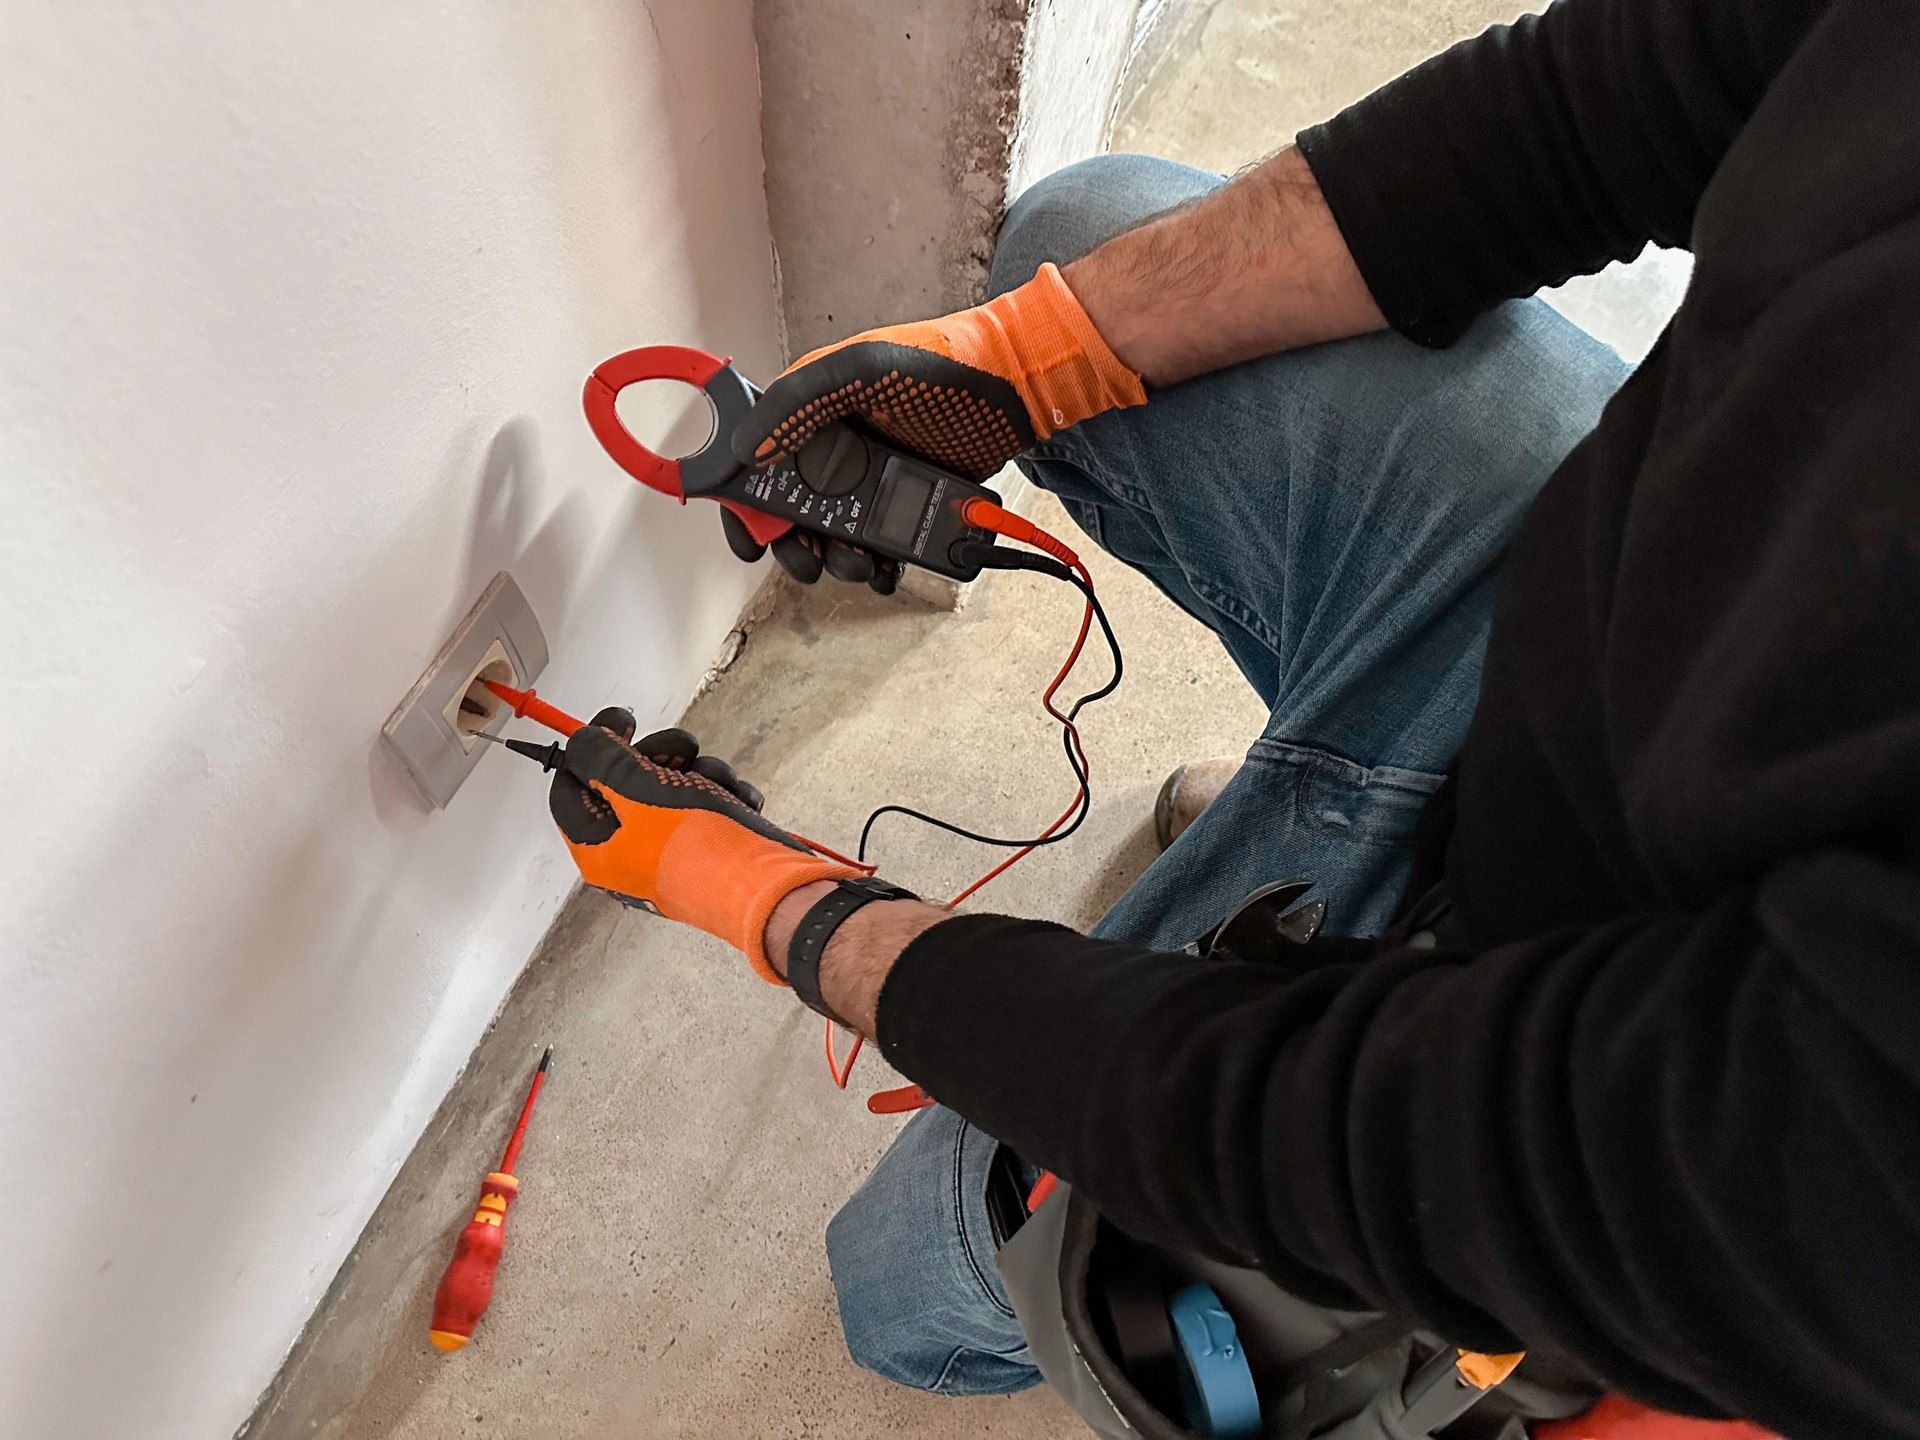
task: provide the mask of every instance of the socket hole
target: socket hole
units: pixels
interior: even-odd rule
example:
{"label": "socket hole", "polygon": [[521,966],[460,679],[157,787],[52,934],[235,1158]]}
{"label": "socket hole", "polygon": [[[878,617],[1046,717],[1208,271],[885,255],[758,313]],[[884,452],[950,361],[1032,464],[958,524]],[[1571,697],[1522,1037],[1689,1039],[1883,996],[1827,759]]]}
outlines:
{"label": "socket hole", "polygon": [[512,687],[514,679],[512,668],[506,660],[496,658],[486,664],[477,672],[459,701],[453,717],[455,730],[471,749],[471,742],[465,738],[484,730],[504,707],[504,702],[483,684],[484,679]]}

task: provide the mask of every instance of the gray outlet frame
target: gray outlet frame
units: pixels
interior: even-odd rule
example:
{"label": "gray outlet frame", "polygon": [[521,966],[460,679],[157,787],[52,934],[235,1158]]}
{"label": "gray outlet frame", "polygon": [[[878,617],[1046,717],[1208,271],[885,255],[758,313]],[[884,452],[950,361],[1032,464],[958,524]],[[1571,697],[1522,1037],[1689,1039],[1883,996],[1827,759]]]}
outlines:
{"label": "gray outlet frame", "polygon": [[[550,659],[546,639],[530,604],[511,575],[503,570],[494,577],[436,656],[381,728],[384,745],[425,801],[437,808],[445,808],[490,745],[462,739],[446,718],[497,641],[504,651],[517,689],[533,684]],[[512,714],[504,705],[482,729],[497,734]]]}

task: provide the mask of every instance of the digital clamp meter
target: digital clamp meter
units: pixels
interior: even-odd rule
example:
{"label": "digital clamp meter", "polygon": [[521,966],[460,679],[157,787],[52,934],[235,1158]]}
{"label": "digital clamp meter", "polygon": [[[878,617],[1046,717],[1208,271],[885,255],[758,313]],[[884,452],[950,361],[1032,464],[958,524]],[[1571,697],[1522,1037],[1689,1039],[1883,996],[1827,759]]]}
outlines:
{"label": "digital clamp meter", "polygon": [[[583,402],[589,424],[609,455],[640,483],[683,501],[696,496],[714,499],[738,516],[754,539],[764,546],[795,527],[965,582],[978,576],[979,563],[954,557],[994,541],[994,534],[965,521],[962,508],[971,500],[999,501],[992,491],[842,422],[824,426],[794,455],[763,465],[745,465],[732,455],[731,438],[760,392],[726,360],[684,346],[652,346],[621,353],[598,366],[587,381]],[[675,379],[701,389],[713,407],[713,434],[702,450],[677,460],[656,455],[634,438],[617,416],[616,397],[628,386],[649,379]]]}

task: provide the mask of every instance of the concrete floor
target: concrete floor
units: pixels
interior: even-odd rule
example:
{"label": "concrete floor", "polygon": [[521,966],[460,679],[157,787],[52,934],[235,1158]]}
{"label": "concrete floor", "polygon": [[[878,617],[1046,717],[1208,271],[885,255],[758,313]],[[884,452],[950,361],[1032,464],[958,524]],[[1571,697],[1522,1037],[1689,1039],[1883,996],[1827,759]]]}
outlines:
{"label": "concrete floor", "polygon": [[[1336,112],[1452,42],[1543,7],[1514,0],[1291,0],[1166,0],[1128,80],[1110,148],[1159,155],[1230,174],[1276,150],[1304,128]],[[1642,359],[1679,302],[1691,273],[1690,255],[1650,247],[1638,258],[1544,292],[1547,301],[1630,361]]]}
{"label": "concrete floor", "polygon": [[[341,1432],[352,1437],[983,1436],[1055,1437],[1085,1433],[1044,1389],[1005,1399],[948,1400],[900,1390],[854,1368],[840,1340],[821,1239],[825,1223],[899,1127],[864,1111],[864,1094],[895,1081],[874,1056],[863,1057],[849,1093],[836,1091],[825,1069],[818,1022],[714,940],[594,896],[582,896],[560,953],[539,962],[564,970],[564,999],[548,1015],[556,1066],[528,1145],[494,1306],[473,1346],[449,1358],[427,1347],[425,1320],[434,1267],[417,1271],[400,1340]],[[785,590],[734,666],[695,706],[686,723],[767,790],[770,815],[834,846],[851,846],[869,808],[896,799],[1003,833],[1038,829],[1072,794],[1055,727],[1038,711],[1037,694],[1056,669],[1079,616],[1077,596],[1040,576],[997,575],[954,615],[836,585]],[[1047,497],[1038,497],[1042,522],[1089,554],[1129,663],[1126,685],[1083,719],[1097,787],[1094,812],[1079,837],[1029,858],[982,894],[982,905],[1085,925],[1151,857],[1150,814],[1157,783],[1179,757],[1240,751],[1259,730],[1263,711],[1212,639],[1138,578],[1099,557]],[[935,896],[951,893],[991,863],[990,852],[894,817],[875,833],[885,875]],[[452,1176],[434,1203],[460,1219],[477,1171]],[[1105,659],[1089,659],[1081,675],[1101,678]]]}
{"label": "concrete floor", "polygon": [[[898,1128],[865,1112],[860,1099],[892,1078],[869,1056],[844,1095],[827,1078],[817,1022],[714,941],[590,895],[579,898],[529,976],[557,1062],[530,1144],[493,1311],[470,1349],[446,1358],[427,1347],[425,1318],[437,1257],[394,1287],[405,1325],[362,1398],[315,1433],[401,1440],[505,1436],[1072,1436],[1086,1433],[1044,1389],[995,1400],[944,1400],[894,1388],[854,1368],[840,1341],[821,1239],[824,1225]],[[1070,794],[1056,732],[1036,707],[1078,617],[1075,596],[1038,576],[999,575],[957,616],[831,584],[783,593],[734,666],[695,706],[687,724],[767,790],[771,816],[832,845],[851,846],[870,807],[898,800],[1001,833],[1037,829]],[[1115,145],[1230,171],[1453,39],[1515,14],[1511,0],[1330,0],[1304,9],[1244,0],[1171,0],[1170,16],[1120,117]],[[1126,685],[1084,719],[1097,804],[1078,838],[1032,857],[982,894],[979,905],[1086,926],[1151,859],[1150,814],[1157,783],[1179,759],[1242,750],[1263,721],[1259,706],[1213,640],[1138,578],[1094,556],[1098,582],[1128,655]],[[888,877],[936,896],[952,892],[990,863],[982,849],[896,818],[883,822],[875,849]],[[1613,285],[1580,319],[1631,356],[1640,353],[1684,284],[1684,266],[1658,256]],[[422,1200],[461,1220],[476,1172],[450,1165]],[[488,1097],[494,1128],[506,1125],[517,1080]],[[1043,496],[1042,522],[1071,537],[1065,517]]]}

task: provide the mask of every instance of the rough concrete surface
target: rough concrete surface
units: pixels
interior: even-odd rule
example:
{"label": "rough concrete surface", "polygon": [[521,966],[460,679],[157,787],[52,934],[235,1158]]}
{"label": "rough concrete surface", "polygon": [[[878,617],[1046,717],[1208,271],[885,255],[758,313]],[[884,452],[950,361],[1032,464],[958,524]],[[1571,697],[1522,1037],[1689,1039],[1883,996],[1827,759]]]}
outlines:
{"label": "rough concrete surface", "polygon": [[1032,182],[1065,165],[1105,150],[1135,36],[1136,20],[1142,13],[1139,0],[1031,0],[1024,64],[1020,76],[1019,111],[1009,165],[1007,195],[1013,199]]}
{"label": "rough concrete surface", "polygon": [[979,298],[1000,213],[1018,101],[1019,71],[1029,0],[755,0],[768,206],[781,277],[789,347],[793,356],[883,322],[937,315]]}
{"label": "rough concrete surface", "polygon": [[[984,1436],[1063,1437],[1085,1433],[1044,1389],[1009,1398],[946,1400],[893,1387],[853,1367],[840,1340],[822,1244],[824,1225],[898,1127],[863,1110],[864,1094],[893,1080],[874,1056],[863,1057],[849,1092],[837,1092],[825,1070],[818,1022],[714,940],[584,893],[529,970],[462,1085],[364,1240],[357,1271],[388,1285],[395,1337],[362,1401],[343,1410],[290,1404],[254,1434],[371,1437]],[[1037,707],[1078,621],[1078,597],[1040,576],[995,575],[957,615],[827,582],[808,592],[786,588],[733,667],[695,705],[687,724],[767,790],[772,816],[831,845],[851,846],[869,809],[897,800],[995,831],[1038,830],[1071,796],[1056,729]],[[980,906],[1088,924],[1150,858],[1151,805],[1158,782],[1178,758],[1240,751],[1260,729],[1262,710],[1214,641],[1139,578],[1093,554],[1098,584],[1126,650],[1128,676],[1118,695],[1085,713],[1097,798],[1088,826],[1073,841],[1030,857],[981,895]],[[541,1044],[552,1041],[556,1060],[526,1149],[493,1311],[467,1351],[442,1357],[425,1340],[431,1290]],[[935,896],[954,892],[997,854],[895,817],[880,822],[874,848],[888,876]],[[526,766],[527,824],[545,825],[543,781]],[[1036,499],[1043,522],[1092,555],[1049,497]],[[1095,683],[1107,672],[1096,646],[1078,674]]]}
{"label": "rough concrete surface", "polygon": [[781,279],[783,315],[793,356],[877,324],[941,314],[980,299],[1004,199],[1040,174],[1103,148],[1132,32],[1136,0],[754,0],[768,203]]}
{"label": "rough concrete surface", "polygon": [[[1110,148],[1159,155],[1229,174],[1278,149],[1300,131],[1337,111],[1458,40],[1541,7],[1510,0],[1327,0],[1309,4],[1255,0],[1148,0],[1140,42],[1122,92]],[[1632,362],[1642,359],[1681,299],[1692,270],[1690,255],[1649,247],[1639,258],[1542,293],[1551,304]]]}
{"label": "rough concrete surface", "polygon": [[1228,173],[1273,151],[1300,130],[1333,114],[1456,40],[1540,7],[1511,0],[1336,0],[1332,3],[1264,3],[1260,0],[1167,0],[1150,41],[1130,74],[1111,148],[1159,154]]}

